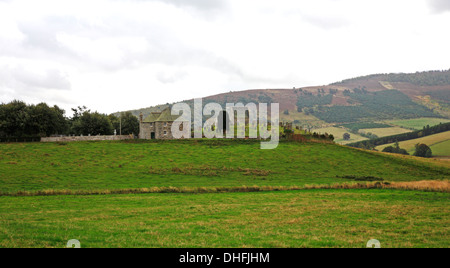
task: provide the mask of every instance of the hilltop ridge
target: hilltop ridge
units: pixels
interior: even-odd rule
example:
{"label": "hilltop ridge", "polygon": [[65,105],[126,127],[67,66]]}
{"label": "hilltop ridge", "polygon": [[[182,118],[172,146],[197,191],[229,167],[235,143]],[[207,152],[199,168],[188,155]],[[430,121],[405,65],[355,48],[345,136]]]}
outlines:
{"label": "hilltop ridge", "polygon": [[[216,102],[220,104],[241,102],[246,103],[252,102],[279,103],[282,120],[294,122],[300,125],[310,125],[314,127],[323,127],[336,124],[412,118],[431,117],[445,118],[450,119],[450,70],[445,71],[433,71],[408,74],[401,73],[395,74],[377,74],[348,79],[328,85],[285,89],[254,89],[242,91],[235,91],[204,97],[205,102]],[[146,116],[155,111],[161,111],[170,106],[170,103],[130,111],[136,116],[142,113]],[[187,99],[188,103],[193,101]]]}

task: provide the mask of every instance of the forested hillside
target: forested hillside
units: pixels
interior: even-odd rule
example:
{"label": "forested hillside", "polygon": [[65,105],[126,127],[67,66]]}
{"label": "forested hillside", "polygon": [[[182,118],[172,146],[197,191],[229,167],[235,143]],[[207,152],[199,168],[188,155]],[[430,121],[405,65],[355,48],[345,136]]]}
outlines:
{"label": "forested hillside", "polygon": [[393,74],[395,73],[387,74],[379,74],[371,75],[360,77],[344,80],[340,82],[335,83],[332,85],[343,85],[351,82],[369,80],[374,80],[392,82],[394,83],[397,82],[409,83],[414,85],[423,86],[439,86],[450,85],[450,69],[445,71],[434,71],[420,72],[408,74],[403,73]]}
{"label": "forested hillside", "polygon": [[[210,102],[217,102],[223,106],[227,103],[279,103],[281,120],[287,122],[291,122],[306,128],[326,128],[331,126],[353,124],[367,124],[382,123],[388,120],[428,118],[432,121],[438,118],[450,118],[450,70],[445,71],[433,71],[408,74],[376,74],[346,80],[326,86],[296,87],[285,89],[259,89],[243,91],[233,91],[203,98],[204,104]],[[153,111],[159,111],[165,108],[170,104],[166,104],[130,111],[136,116],[143,112],[144,117],[148,115]],[[192,103],[192,99],[183,102]]]}
{"label": "forested hillside", "polygon": [[349,92],[345,93],[355,105],[349,106],[339,106],[319,107],[319,110],[315,114],[318,118],[330,123],[346,123],[357,122],[363,120],[375,119],[380,120],[395,118],[403,119],[425,117],[436,117],[432,110],[413,102],[408,96],[396,90],[389,90],[373,93],[363,90],[354,90],[354,92]]}

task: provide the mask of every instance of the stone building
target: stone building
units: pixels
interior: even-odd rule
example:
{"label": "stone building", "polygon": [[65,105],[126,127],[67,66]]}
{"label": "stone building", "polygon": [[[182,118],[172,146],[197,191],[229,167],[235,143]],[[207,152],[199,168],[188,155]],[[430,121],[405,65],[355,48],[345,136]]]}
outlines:
{"label": "stone building", "polygon": [[173,122],[179,118],[179,116],[175,116],[171,115],[171,109],[167,108],[161,112],[152,112],[149,116],[144,119],[142,113],[140,116],[140,131],[139,138],[148,140],[153,139],[173,139],[172,131],[171,130]]}

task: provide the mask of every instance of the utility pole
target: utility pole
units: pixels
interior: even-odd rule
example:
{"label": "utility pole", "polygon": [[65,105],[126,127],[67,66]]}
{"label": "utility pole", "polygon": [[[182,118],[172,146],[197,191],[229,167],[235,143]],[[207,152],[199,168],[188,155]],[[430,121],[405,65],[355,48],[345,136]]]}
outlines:
{"label": "utility pole", "polygon": [[120,136],[122,136],[122,112],[120,115]]}

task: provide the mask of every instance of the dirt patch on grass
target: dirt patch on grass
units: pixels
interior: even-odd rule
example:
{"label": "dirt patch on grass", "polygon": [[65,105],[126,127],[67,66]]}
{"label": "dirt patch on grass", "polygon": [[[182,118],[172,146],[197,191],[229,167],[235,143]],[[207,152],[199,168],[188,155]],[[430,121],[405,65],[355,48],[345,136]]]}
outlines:
{"label": "dirt patch on grass", "polygon": [[225,174],[231,172],[239,172],[245,176],[267,176],[273,173],[272,171],[268,170],[257,169],[243,168],[237,167],[239,168],[225,167],[215,167],[207,165],[201,166],[190,166],[184,167],[162,168],[157,168],[151,167],[148,172],[151,174],[163,175],[166,174],[180,174],[184,175],[205,176],[217,176]]}

